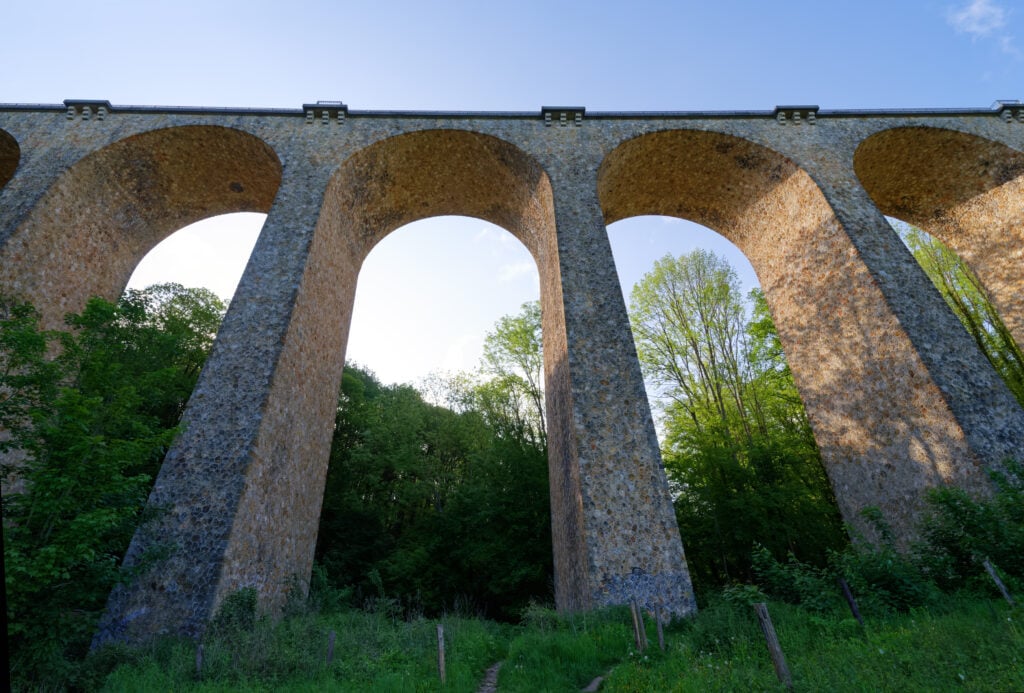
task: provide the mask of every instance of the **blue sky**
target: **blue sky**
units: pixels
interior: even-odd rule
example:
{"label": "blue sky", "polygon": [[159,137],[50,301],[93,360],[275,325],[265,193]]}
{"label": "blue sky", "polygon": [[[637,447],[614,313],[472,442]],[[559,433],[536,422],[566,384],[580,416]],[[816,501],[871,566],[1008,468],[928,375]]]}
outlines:
{"label": "blue sky", "polygon": [[[775,104],[812,103],[828,108],[988,107],[995,99],[1024,99],[1024,5],[1006,0],[775,2],[575,2],[563,0],[501,2],[216,2],[107,2],[8,2],[0,14],[5,36],[0,43],[0,103],[57,103],[67,98],[109,99],[113,104],[296,107],[315,100],[342,100],[354,109],[537,110],[543,105],[583,105],[592,110],[696,110],[771,109]],[[501,316],[538,295],[536,272],[525,249],[506,232],[475,220],[437,218],[395,232],[372,253],[360,278],[349,356],[375,369],[385,381],[412,381],[432,370],[466,368],[474,364],[484,332]],[[161,272],[141,266],[136,283],[175,278],[230,293],[258,231],[259,217],[215,219],[191,234],[178,234],[146,260]],[[658,257],[702,245],[726,254],[739,265],[743,257],[709,231],[667,218],[619,221],[609,231],[624,286],[631,287]],[[739,268],[748,285],[756,281],[748,267]]]}

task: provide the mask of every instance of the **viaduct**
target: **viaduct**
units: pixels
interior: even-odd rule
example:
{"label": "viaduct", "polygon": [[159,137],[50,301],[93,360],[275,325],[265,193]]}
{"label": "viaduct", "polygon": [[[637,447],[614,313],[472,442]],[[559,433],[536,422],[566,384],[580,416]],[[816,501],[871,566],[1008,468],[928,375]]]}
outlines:
{"label": "viaduct", "polygon": [[140,259],[159,241],[188,223],[227,212],[260,211],[268,216],[185,416],[187,426],[167,455],[149,502],[165,509],[154,527],[138,531],[124,560],[131,566],[154,544],[170,545],[170,555],[112,596],[98,638],[136,640],[164,631],[199,635],[221,599],[236,589],[255,586],[262,606],[273,611],[310,573],[333,420],[359,267],[374,245],[399,226],[435,215],[466,215],[496,223],[525,243],[540,274],[557,606],[572,610],[636,599],[680,616],[694,610],[692,589],[605,226],[622,218],[653,213],[689,219],[716,230],[743,250],[758,274],[845,520],[859,527],[862,507],[876,505],[900,538],[908,540],[927,488],[949,483],[985,495],[989,471],[1024,448],[1024,412],[893,231],[884,214],[921,226],[953,248],[976,272],[1018,343],[1024,345],[1024,103],[1004,100],[987,109],[834,112],[803,105],[748,112],[595,113],[562,107],[524,113],[351,111],[341,102],[320,102],[292,110],[140,107],[71,99],[62,105],[0,105],[0,291],[32,300],[52,327],[94,295],[116,300]]}

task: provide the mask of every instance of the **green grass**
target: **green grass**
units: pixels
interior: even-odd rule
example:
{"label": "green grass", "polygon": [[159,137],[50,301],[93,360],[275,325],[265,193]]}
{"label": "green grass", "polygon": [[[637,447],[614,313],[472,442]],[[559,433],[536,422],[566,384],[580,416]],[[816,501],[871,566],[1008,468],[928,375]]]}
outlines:
{"label": "green grass", "polygon": [[[770,603],[772,618],[797,691],[946,691],[950,690],[1003,691],[1024,690],[1024,611],[987,599],[955,599],[946,606],[869,620],[863,629],[847,613],[811,614],[793,605]],[[778,682],[751,607],[723,604],[707,608],[697,619],[671,632],[666,654],[652,653],[648,661],[627,660],[615,668],[603,691],[646,691],[785,690]]]}
{"label": "green grass", "polygon": [[[453,617],[440,619],[445,628],[447,687],[442,688],[437,671],[436,620],[400,621],[377,613],[352,612],[327,616],[294,616],[275,625],[262,620],[249,632],[238,632],[205,640],[201,675],[196,674],[196,645],[188,641],[165,641],[140,651],[120,653],[127,661],[107,677],[102,689],[106,691],[399,691],[474,691],[488,666],[503,657],[507,649],[507,628],[488,621]],[[336,632],[334,659],[329,666],[326,661],[329,632]]]}
{"label": "green grass", "polygon": [[521,691],[525,692],[578,690],[588,684],[593,678],[606,672],[628,655],[633,644],[632,628],[628,609],[619,608],[593,613],[562,616],[540,609],[529,609],[525,615],[524,624],[511,640],[499,678],[499,690],[504,691]]}
{"label": "green grass", "polygon": [[[667,652],[660,652],[653,623],[648,623],[650,646],[644,653],[636,653],[628,609],[612,609],[594,613],[562,616],[541,608],[529,608],[520,627],[454,616],[441,619],[446,631],[447,684],[442,688],[436,669],[436,620],[397,621],[384,613],[351,612],[292,616],[275,625],[264,619],[247,629],[206,639],[202,677],[196,676],[194,643],[168,640],[140,650],[114,649],[94,657],[96,670],[114,671],[96,683],[104,691],[475,691],[489,665],[503,660],[498,689],[503,692],[576,691],[599,675],[607,676],[601,691],[733,691],[781,690],[751,606],[721,601],[704,608],[698,616],[666,629]],[[812,613],[791,605],[770,601],[769,608],[798,691],[1024,691],[1024,610],[989,598],[952,597],[941,606],[870,619],[863,629],[845,612]],[[328,632],[337,634],[333,664],[325,663]]]}

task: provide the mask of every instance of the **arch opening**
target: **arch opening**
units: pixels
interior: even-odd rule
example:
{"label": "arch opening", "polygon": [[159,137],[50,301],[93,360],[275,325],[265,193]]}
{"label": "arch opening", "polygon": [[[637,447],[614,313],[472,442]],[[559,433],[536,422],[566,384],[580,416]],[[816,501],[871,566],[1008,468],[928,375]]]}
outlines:
{"label": "arch opening", "polygon": [[883,214],[902,220],[926,231],[954,251],[977,276],[1017,344],[1024,344],[1024,219],[1024,153],[997,142],[957,131],[926,127],[908,127],[885,130],[865,139],[855,151],[854,168],[860,182]]}
{"label": "arch opening", "polygon": [[[316,561],[325,566],[332,582],[373,594],[367,575],[376,570],[389,594],[420,594],[420,610],[437,614],[458,598],[468,598],[491,617],[511,619],[532,599],[549,599],[552,559],[546,449],[529,431],[515,431],[515,423],[534,417],[531,410],[507,410],[533,404],[515,399],[522,390],[507,391],[494,372],[479,373],[485,337],[502,317],[519,314],[522,304],[539,299],[537,265],[525,247],[504,229],[475,218],[446,216],[415,221],[394,231],[372,248],[360,270],[347,352],[317,540]],[[485,508],[474,503],[481,493],[489,498]],[[539,367],[539,350],[530,362]]]}
{"label": "arch opening", "polygon": [[309,291],[318,295],[340,319],[341,330],[333,339],[342,355],[347,348],[356,284],[367,256],[386,237],[399,228],[414,224],[421,229],[446,223],[435,217],[461,216],[483,221],[510,233],[531,253],[533,266],[541,275],[541,299],[560,310],[554,297],[544,287],[557,284],[557,277],[544,278],[556,271],[548,253],[555,239],[551,187],[546,174],[535,160],[511,144],[491,136],[460,130],[428,130],[390,137],[355,153],[335,172],[329,182],[314,244],[316,256],[323,258],[321,271],[309,277]]}
{"label": "arch opening", "polygon": [[1003,320],[981,280],[955,251],[936,237],[924,230],[893,217],[888,217],[889,222],[971,338],[988,360],[1020,404],[1024,407],[1024,352]]}
{"label": "arch opening", "polygon": [[[359,320],[365,311],[388,310],[387,306],[373,306],[374,293],[381,298],[399,298],[391,281],[377,279],[373,274],[378,260],[392,261],[394,250],[412,246],[413,258],[406,258],[410,279],[430,282],[430,275],[464,273],[460,292],[476,294],[475,299],[505,273],[511,279],[527,277],[527,296],[545,295],[543,276],[553,270],[546,256],[554,235],[550,182],[540,166],[521,150],[500,139],[466,131],[430,130],[391,137],[358,152],[341,166],[329,184],[321,220],[327,219],[333,246],[342,255],[329,263],[342,267],[338,308],[345,328],[352,309]],[[519,248],[507,266],[475,266],[472,271],[449,264],[451,260],[437,254],[430,241],[444,226],[463,227],[460,250],[481,240],[492,245],[506,245],[510,233]],[[341,337],[352,360],[372,367],[372,361],[359,355],[385,349],[395,358],[402,358],[393,348],[395,341],[406,341],[401,350],[428,350],[426,334],[402,336],[391,332],[391,344],[374,346],[371,339],[386,336],[364,327],[364,336],[353,332],[350,352],[347,328]],[[408,301],[428,321],[452,304],[456,312],[469,310],[448,288],[450,298],[430,300],[429,292],[417,291]],[[530,545],[550,547],[551,508],[547,493],[547,451],[540,451],[544,521],[539,529],[548,533]],[[476,334],[468,337],[478,346],[482,341],[480,320],[492,323],[482,328],[489,331],[500,314],[515,312],[525,298],[521,290],[514,298],[504,297],[498,315],[477,316]],[[325,504],[332,505],[332,478],[329,471]],[[557,354],[545,344],[543,359],[549,363]],[[326,515],[320,519],[323,532],[332,524]],[[462,334],[454,349],[467,346],[466,335]],[[440,358],[453,362],[457,354],[449,352]],[[494,498],[495,506],[513,499]],[[433,516],[429,512],[422,517],[427,522]],[[361,290],[354,291],[357,276]],[[536,272],[542,277],[538,288]]]}
{"label": "arch opening", "polygon": [[12,179],[20,161],[20,148],[16,140],[11,134],[4,130],[0,129],[0,190]]}
{"label": "arch opening", "polygon": [[[872,531],[859,516],[860,508],[876,505],[899,536],[912,537],[917,515],[924,502],[907,503],[912,489],[957,482],[970,489],[984,482],[971,476],[970,454],[939,414],[934,421],[929,413],[943,397],[820,189],[805,171],[781,154],[741,138],[714,132],[675,130],[648,134],[626,142],[610,153],[599,170],[598,188],[607,223],[642,214],[659,214],[691,220],[712,229],[734,243],[750,261],[757,274],[844,519],[871,537]],[[895,384],[892,373],[902,374]]]}
{"label": "arch opening", "polygon": [[658,421],[658,437],[693,580],[699,594],[752,574],[750,545],[761,544],[781,561],[790,552],[806,562],[825,564],[828,551],[841,549],[846,540],[832,491],[805,412],[780,347],[752,265],[736,245],[705,226],[673,217],[643,216],[611,223],[608,230],[653,413]]}
{"label": "arch opening", "polygon": [[220,126],[182,126],[147,132],[120,140],[82,159],[65,172],[40,200],[3,249],[0,265],[0,282],[8,291],[34,302],[42,313],[44,325],[59,327],[64,314],[80,310],[89,296],[96,295],[112,300],[119,296],[138,263],[156,244],[184,226],[203,219],[233,212],[268,212],[281,181],[282,165],[273,150],[257,136]]}
{"label": "arch opening", "polygon": [[126,289],[141,289],[154,284],[177,283],[187,287],[210,289],[226,303],[231,301],[267,215],[254,212],[236,212],[206,218],[188,225],[170,234],[150,249],[136,266],[126,285]]}
{"label": "arch opening", "polygon": [[[138,263],[152,248],[190,222],[240,210],[268,211],[281,178],[281,165],[267,144],[248,134],[222,127],[181,127],[129,137],[83,158],[58,177],[0,251],[0,286],[4,292],[34,303],[46,328],[63,328],[65,314],[82,312],[93,295],[116,303]],[[118,313],[102,307],[88,315],[75,332],[83,358],[68,361],[75,370],[85,364],[92,376],[80,377],[78,370],[65,371],[68,386],[38,415],[47,427],[65,427],[70,433],[56,436],[76,449],[99,442],[107,450],[66,465],[67,481],[83,489],[65,515],[102,510],[107,518],[138,518],[138,506],[155,486],[172,430],[179,422],[220,320],[221,302],[196,292],[187,296],[164,288],[120,302]],[[97,522],[97,544],[84,543],[76,549],[100,567],[128,547],[131,531],[124,519]],[[46,454],[17,469],[31,477],[63,457]],[[91,577],[94,590],[111,578],[102,570]],[[97,404],[67,408],[67,399]],[[4,463],[20,463],[17,452]],[[143,286],[154,280],[138,279]]]}

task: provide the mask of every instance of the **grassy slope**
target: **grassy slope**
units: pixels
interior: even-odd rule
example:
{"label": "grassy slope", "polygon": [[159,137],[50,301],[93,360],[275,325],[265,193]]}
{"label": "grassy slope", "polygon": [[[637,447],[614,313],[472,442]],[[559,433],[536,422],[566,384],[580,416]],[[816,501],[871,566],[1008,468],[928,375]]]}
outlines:
{"label": "grassy slope", "polygon": [[[1021,628],[1024,611],[1010,609],[1005,603],[976,599],[958,601],[941,610],[915,610],[909,614],[869,620],[863,629],[847,614],[813,615],[787,604],[770,604],[773,621],[794,680],[794,690],[821,691],[937,691],[958,690],[997,691],[1024,690],[1024,635]],[[705,611],[700,620],[673,637],[666,655],[654,655],[650,661],[628,661],[615,669],[604,691],[780,690],[754,616],[734,607],[717,607]]]}
{"label": "grassy slope", "polygon": [[[499,681],[499,691],[576,691],[598,675],[608,674],[602,691],[780,690],[751,607],[721,603],[703,610],[697,618],[667,630],[667,653],[658,651],[653,625],[649,628],[652,645],[645,654],[635,653],[627,611],[619,610],[563,618],[541,609],[530,610],[524,626],[512,627],[479,620],[451,617],[443,619],[447,635],[447,686],[440,686],[436,668],[436,622],[423,619],[407,622],[368,612],[294,616],[275,626],[263,621],[250,630],[206,642],[202,678],[195,675],[195,647],[190,643],[166,642],[142,652],[105,654],[123,663],[104,681],[106,691],[475,691],[487,666],[504,659]],[[991,599],[963,598],[950,601],[945,607],[870,620],[864,630],[843,612],[818,616],[786,604],[770,603],[770,609],[798,691],[958,690],[1001,691],[1024,689],[1024,611]],[[338,634],[333,664],[325,664],[328,631]]]}

